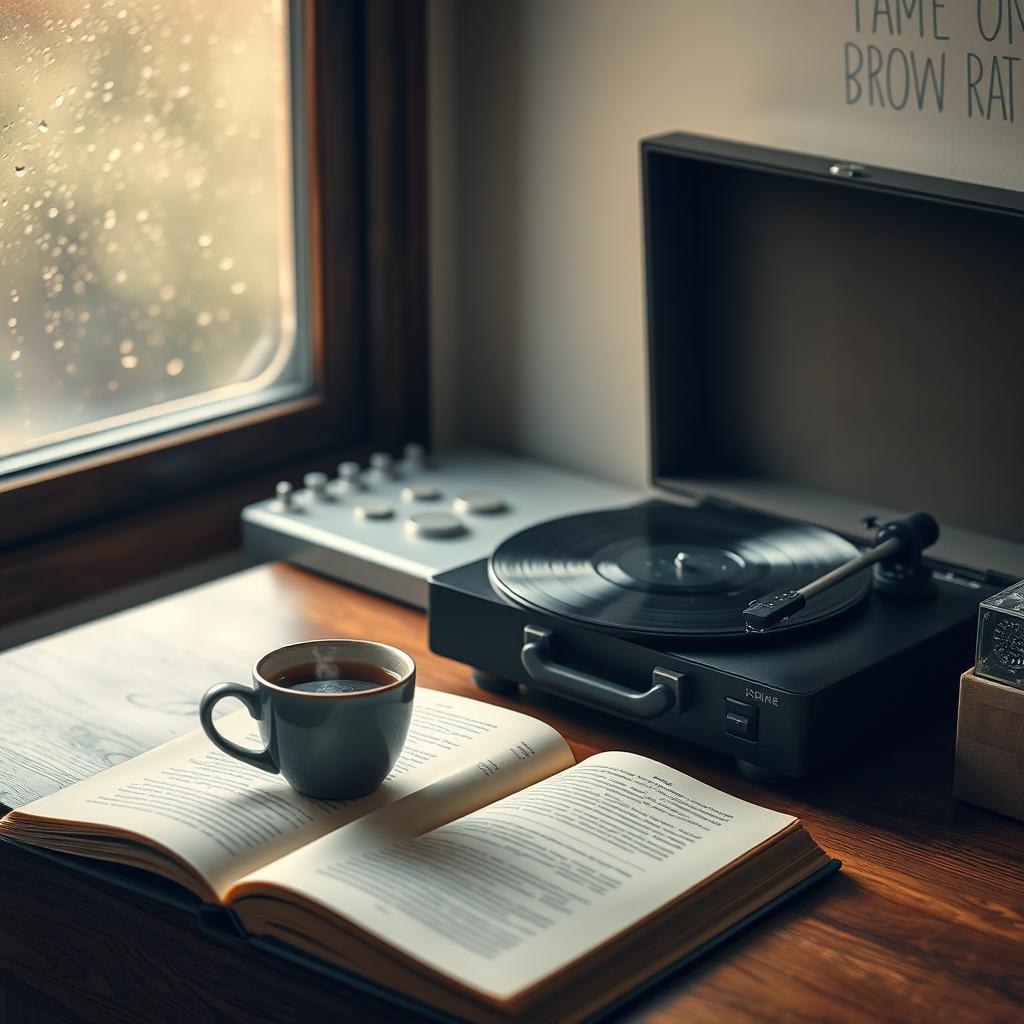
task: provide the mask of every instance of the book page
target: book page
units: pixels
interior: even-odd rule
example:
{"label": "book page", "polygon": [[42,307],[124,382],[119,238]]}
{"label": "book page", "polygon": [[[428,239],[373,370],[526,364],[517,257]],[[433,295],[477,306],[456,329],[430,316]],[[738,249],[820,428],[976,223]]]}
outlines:
{"label": "book page", "polygon": [[293,872],[289,887],[460,983],[498,999],[509,999],[627,928],[792,824],[796,819],[731,797],[650,759],[626,753],[606,753],[594,757],[418,838],[380,846],[320,843],[303,852],[303,872]]}
{"label": "book page", "polygon": [[540,747],[533,738],[514,739],[508,734],[504,748],[496,736],[485,758],[437,779],[426,786],[335,830],[250,874],[231,887],[226,895],[228,901],[258,890],[266,891],[270,887],[300,890],[305,882],[324,864],[352,858],[365,851],[399,843],[417,837],[561,771],[574,762],[566,744]]}
{"label": "book page", "polygon": [[[567,745],[554,729],[524,714],[418,686],[408,738],[396,765],[382,786],[366,797],[350,801],[326,801],[298,795],[283,779],[232,758],[213,747],[200,729],[75,785],[27,805],[0,821],[0,833],[19,840],[18,824],[35,818],[130,832],[150,840],[193,866],[220,897],[235,880],[330,832],[451,776],[482,784],[486,791],[492,758],[531,760],[553,772],[573,762]],[[256,749],[261,746],[256,723],[243,711],[218,719],[218,727],[230,738]],[[451,819],[442,806],[418,811],[424,821],[433,814],[433,824]],[[101,856],[102,839],[90,843],[90,855]]]}

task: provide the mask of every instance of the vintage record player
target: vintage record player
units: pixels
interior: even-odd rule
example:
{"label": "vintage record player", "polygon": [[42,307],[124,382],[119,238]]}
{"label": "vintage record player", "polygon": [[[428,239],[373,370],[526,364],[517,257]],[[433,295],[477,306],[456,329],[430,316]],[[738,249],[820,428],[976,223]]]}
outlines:
{"label": "vintage record player", "polygon": [[804,776],[881,738],[911,731],[938,708],[952,705],[960,672],[971,663],[978,604],[1024,574],[1020,394],[1024,373],[1024,196],[1016,193],[674,133],[641,144],[646,246],[651,477],[654,493],[646,502],[573,514],[531,526],[502,541],[491,556],[434,576],[429,595],[431,648],[473,667],[479,685],[511,695],[519,684],[534,686],[734,757],[743,771],[761,777]]}

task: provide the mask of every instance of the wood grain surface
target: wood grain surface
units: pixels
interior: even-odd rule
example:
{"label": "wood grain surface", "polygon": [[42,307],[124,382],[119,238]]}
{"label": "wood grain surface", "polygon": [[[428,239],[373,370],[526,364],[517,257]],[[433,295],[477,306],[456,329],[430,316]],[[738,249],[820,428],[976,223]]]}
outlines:
{"label": "wood grain surface", "polygon": [[[600,750],[621,749],[647,754],[727,791],[802,818],[818,842],[845,863],[841,875],[688,972],[676,976],[612,1018],[654,1024],[688,1021],[1007,1021],[1024,1019],[1024,826],[952,799],[953,721],[817,779],[775,791],[737,776],[727,759],[541,694],[523,690],[513,704],[559,728],[579,759]],[[417,659],[421,684],[503,703],[473,688],[467,668],[429,653],[422,613],[282,565],[260,567],[20,648],[0,657],[0,794],[7,806],[23,803],[196,726],[197,697],[214,681],[246,678],[254,658],[283,643],[320,636],[365,637],[397,644]],[[0,1005],[9,1024],[48,1021],[397,1021],[412,1017],[269,957],[203,939],[190,916],[84,879],[12,848],[0,850]]]}

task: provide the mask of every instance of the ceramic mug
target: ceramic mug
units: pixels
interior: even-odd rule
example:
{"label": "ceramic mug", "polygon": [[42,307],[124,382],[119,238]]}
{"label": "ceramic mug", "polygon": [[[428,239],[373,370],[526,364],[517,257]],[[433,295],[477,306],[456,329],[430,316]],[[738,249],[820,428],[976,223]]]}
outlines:
{"label": "ceramic mug", "polygon": [[[345,639],[325,639],[292,644],[267,653],[253,665],[251,686],[227,682],[210,687],[200,702],[200,722],[209,739],[224,753],[268,772],[279,773],[297,792],[326,799],[353,799],[375,790],[392,770],[403,747],[412,715],[416,670],[412,657],[385,643]],[[215,704],[227,697],[238,698],[257,722],[264,749],[248,749],[221,735],[213,721]]]}

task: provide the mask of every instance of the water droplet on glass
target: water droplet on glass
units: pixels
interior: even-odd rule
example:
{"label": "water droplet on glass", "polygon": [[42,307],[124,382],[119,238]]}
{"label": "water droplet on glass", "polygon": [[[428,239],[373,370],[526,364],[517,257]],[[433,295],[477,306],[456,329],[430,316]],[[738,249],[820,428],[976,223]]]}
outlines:
{"label": "water droplet on glass", "polygon": [[219,261],[218,266],[220,270],[225,271],[230,270],[234,265],[234,260],[230,257],[224,257]]}
{"label": "water droplet on glass", "polygon": [[149,210],[145,209],[140,209],[136,214],[136,218],[137,222],[142,223],[148,220],[150,216]]}
{"label": "water droplet on glass", "polygon": [[42,133],[48,132],[48,126],[46,120],[40,120],[37,125],[38,130]]}
{"label": "water droplet on glass", "polygon": [[231,294],[240,295],[244,293],[246,289],[246,283],[239,281],[231,284],[230,288]]}
{"label": "water droplet on glass", "polygon": [[50,207],[47,212],[49,218],[52,219],[57,217],[59,212],[56,207]]}
{"label": "water droplet on glass", "polygon": [[203,234],[199,235],[197,241],[199,246],[204,248],[209,247],[212,243],[212,237],[208,234]]}
{"label": "water droplet on glass", "polygon": [[126,369],[133,369],[137,367],[139,361],[137,357],[133,355],[123,355],[120,360],[121,365]]}
{"label": "water droplet on glass", "polygon": [[26,167],[23,165],[16,165],[14,168],[17,177],[23,177],[26,172]]}
{"label": "water droplet on glass", "polygon": [[173,286],[169,285],[165,285],[160,289],[159,294],[160,298],[164,301],[169,301],[173,299],[175,295],[175,290]]}
{"label": "water droplet on glass", "polygon": [[21,356],[21,350],[15,350],[11,352],[10,357],[11,361],[18,361]]}
{"label": "water droplet on glass", "polygon": [[166,365],[166,374],[173,377],[179,375],[182,371],[184,367],[183,359],[175,358],[169,361]]}
{"label": "water droplet on glass", "polygon": [[127,279],[127,272],[123,269],[119,269],[114,275],[114,281],[119,284],[123,284]]}
{"label": "water droplet on glass", "polygon": [[111,379],[107,383],[107,390],[112,392],[118,390],[119,386],[119,381]]}
{"label": "water droplet on glass", "polygon": [[108,156],[109,161],[113,162],[119,159],[121,155],[121,148],[115,147],[109,151]]}
{"label": "water droplet on glass", "polygon": [[199,326],[207,326],[213,321],[213,315],[208,311],[202,311],[196,316],[196,321]]}
{"label": "water droplet on glass", "polygon": [[13,317],[8,319],[7,323],[8,327],[14,329],[17,325],[17,318]]}
{"label": "water droplet on glass", "polygon": [[64,95],[60,94],[54,99],[52,103],[52,107],[56,109],[62,107],[65,99]]}

